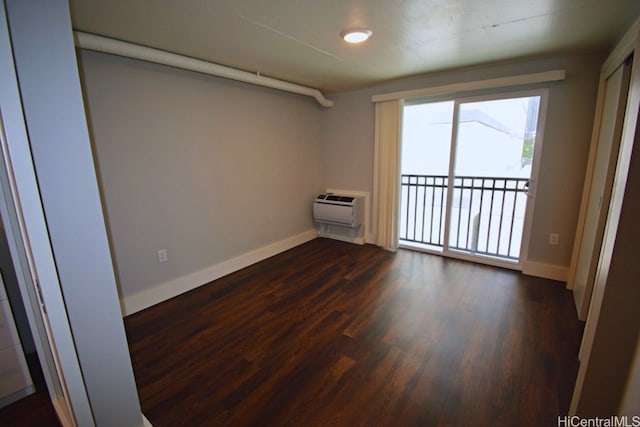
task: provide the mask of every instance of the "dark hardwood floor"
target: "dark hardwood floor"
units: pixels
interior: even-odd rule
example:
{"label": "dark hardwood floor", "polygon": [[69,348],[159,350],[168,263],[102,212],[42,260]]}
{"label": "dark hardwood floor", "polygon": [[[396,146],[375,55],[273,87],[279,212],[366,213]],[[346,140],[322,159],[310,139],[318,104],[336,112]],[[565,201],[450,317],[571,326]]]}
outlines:
{"label": "dark hardwood floor", "polygon": [[566,415],[575,377],[581,324],[577,321],[570,292],[560,283],[529,277],[513,272],[406,251],[393,254],[373,246],[358,246],[319,238],[311,242],[125,319],[126,328],[143,411],[154,426],[240,425],[343,426],[362,425],[401,426],[556,426],[558,415]]}
{"label": "dark hardwood floor", "polygon": [[570,292],[561,283],[525,276],[519,273],[402,250],[395,254],[370,246],[359,246],[323,239],[318,239],[124,319],[143,411],[154,426],[265,425],[284,426],[557,426],[557,415],[566,415],[577,369],[577,356],[582,325],[577,319]]}
{"label": "dark hardwood floor", "polygon": [[60,426],[54,409],[45,386],[44,388],[37,388],[35,393],[20,400],[12,404],[0,409],[0,426],[9,427],[58,427]]}

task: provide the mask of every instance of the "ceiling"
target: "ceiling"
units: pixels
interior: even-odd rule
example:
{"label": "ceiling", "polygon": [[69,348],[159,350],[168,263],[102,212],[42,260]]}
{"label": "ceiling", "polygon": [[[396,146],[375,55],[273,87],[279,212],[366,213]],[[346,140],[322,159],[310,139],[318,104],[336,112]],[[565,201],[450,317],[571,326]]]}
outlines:
{"label": "ceiling", "polygon": [[[405,76],[521,57],[574,51],[603,51],[611,48],[640,14],[640,0],[183,0],[70,0],[74,29],[157,48],[330,91],[350,89]],[[363,45],[348,45],[338,35],[345,27],[371,27],[374,35]]]}

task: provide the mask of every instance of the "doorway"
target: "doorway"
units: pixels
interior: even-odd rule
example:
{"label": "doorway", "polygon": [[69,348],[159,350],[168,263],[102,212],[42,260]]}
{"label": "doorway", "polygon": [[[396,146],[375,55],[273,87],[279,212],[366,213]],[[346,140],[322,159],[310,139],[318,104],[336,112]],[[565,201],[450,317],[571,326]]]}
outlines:
{"label": "doorway", "polygon": [[402,137],[401,170],[401,195],[399,236],[400,246],[519,269],[527,246],[529,226],[535,192],[536,168],[542,142],[544,109],[546,105],[546,90],[533,91],[468,98],[460,98],[431,102],[409,103],[404,107]]}

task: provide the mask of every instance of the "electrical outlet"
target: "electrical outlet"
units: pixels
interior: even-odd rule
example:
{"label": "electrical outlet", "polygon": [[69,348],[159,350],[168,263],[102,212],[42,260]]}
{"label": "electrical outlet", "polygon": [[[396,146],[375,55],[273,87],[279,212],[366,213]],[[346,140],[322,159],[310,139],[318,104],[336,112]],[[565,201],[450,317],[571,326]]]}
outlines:
{"label": "electrical outlet", "polygon": [[558,245],[559,241],[559,233],[550,233],[549,236],[549,244],[552,245]]}
{"label": "electrical outlet", "polygon": [[157,252],[158,258],[158,262],[161,263],[168,261],[168,254],[166,249],[162,249]]}

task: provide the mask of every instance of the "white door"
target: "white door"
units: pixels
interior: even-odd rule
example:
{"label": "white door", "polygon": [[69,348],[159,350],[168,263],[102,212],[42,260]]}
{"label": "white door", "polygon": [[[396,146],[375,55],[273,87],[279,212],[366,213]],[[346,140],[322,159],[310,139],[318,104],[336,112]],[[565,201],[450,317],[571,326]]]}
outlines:
{"label": "white door", "polygon": [[630,79],[631,63],[627,61],[606,80],[602,117],[597,145],[597,149],[583,231],[582,242],[579,253],[573,287],[574,299],[579,319],[584,321],[587,315],[596,271],[607,214],[622,131],[622,127]]}

